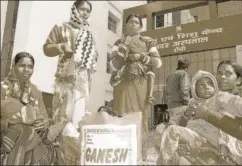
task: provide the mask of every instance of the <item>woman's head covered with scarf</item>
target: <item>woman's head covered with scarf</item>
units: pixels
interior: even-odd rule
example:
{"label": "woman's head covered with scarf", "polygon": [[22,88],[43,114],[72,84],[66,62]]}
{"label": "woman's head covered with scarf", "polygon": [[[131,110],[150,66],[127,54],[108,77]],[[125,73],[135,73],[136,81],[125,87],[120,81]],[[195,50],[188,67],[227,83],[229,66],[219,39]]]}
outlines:
{"label": "woman's head covered with scarf", "polygon": [[28,103],[31,95],[31,86],[30,79],[33,73],[34,66],[35,62],[33,56],[30,54],[26,52],[19,52],[15,57],[13,61],[13,64],[11,69],[7,76],[1,84],[1,88],[3,88],[3,90],[1,93],[2,97],[6,98],[4,97],[10,96],[14,98],[20,99],[23,103]]}
{"label": "woman's head covered with scarf", "polygon": [[92,10],[92,5],[89,1],[85,0],[76,0],[73,5],[71,9],[71,19],[70,17],[71,22],[80,26],[82,24],[88,24],[87,21],[87,20],[89,17]]}
{"label": "woman's head covered with scarf", "polygon": [[13,64],[11,69],[6,79],[14,81],[25,82],[29,82],[30,79],[33,73],[34,66],[35,62],[33,57],[30,53],[26,52],[21,52],[17,53],[13,61]]}

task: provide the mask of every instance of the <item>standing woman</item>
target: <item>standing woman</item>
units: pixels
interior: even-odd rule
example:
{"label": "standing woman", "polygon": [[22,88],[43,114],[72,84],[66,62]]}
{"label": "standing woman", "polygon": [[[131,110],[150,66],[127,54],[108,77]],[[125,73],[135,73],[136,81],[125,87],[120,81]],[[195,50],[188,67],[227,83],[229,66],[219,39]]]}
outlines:
{"label": "standing woman", "polygon": [[[79,133],[77,130],[79,121],[83,118],[87,109],[86,104],[89,98],[89,96],[91,85],[92,74],[96,71],[97,53],[93,35],[89,28],[87,20],[89,17],[92,10],[92,5],[89,1],[83,0],[76,0],[71,9],[71,16],[69,22],[65,22],[60,25],[55,25],[51,31],[43,48],[45,55],[49,57],[59,56],[57,71],[55,75],[56,79],[52,111],[52,117],[55,123],[63,124],[63,135],[76,139],[78,139]],[[65,142],[69,144],[69,141]]]}
{"label": "standing woman", "polygon": [[155,40],[149,37],[140,35],[140,31],[142,27],[142,22],[140,16],[136,14],[130,14],[126,20],[126,27],[127,33],[123,34],[121,38],[114,43],[112,54],[112,58],[110,64],[113,71],[112,76],[110,82],[114,89],[113,93],[114,97],[113,103],[114,111],[122,115],[133,112],[142,112],[142,118],[143,116],[142,125],[143,125],[142,130],[143,135],[146,135],[148,132],[148,106],[152,99],[153,88],[154,74],[150,69],[153,67],[160,68],[162,64],[157,48],[155,46]]}
{"label": "standing woman", "polygon": [[78,123],[83,117],[85,113],[86,109],[86,103],[89,97],[90,88],[91,84],[91,76],[96,70],[97,54],[95,46],[95,42],[92,34],[90,30],[87,21],[89,17],[92,10],[92,6],[90,2],[82,0],[76,0],[72,7],[71,12],[71,17],[69,22],[65,22],[61,25],[55,25],[51,31],[43,48],[45,55],[50,57],[59,56],[59,60],[56,75],[55,73],[56,78],[55,89],[53,103],[53,118],[56,123],[62,122],[66,123],[71,121],[76,129],[78,127]]}

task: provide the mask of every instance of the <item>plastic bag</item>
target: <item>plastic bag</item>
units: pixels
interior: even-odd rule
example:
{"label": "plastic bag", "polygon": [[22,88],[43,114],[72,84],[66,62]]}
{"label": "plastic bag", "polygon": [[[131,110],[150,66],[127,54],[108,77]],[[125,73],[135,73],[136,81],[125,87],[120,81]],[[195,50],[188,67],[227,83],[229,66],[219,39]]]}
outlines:
{"label": "plastic bag", "polygon": [[[103,111],[99,111],[101,112],[98,112],[88,116],[82,120],[79,124],[79,131],[81,131],[83,126],[88,125],[98,125],[107,124],[122,125],[126,125],[135,124],[136,126],[137,144],[137,163],[141,161],[142,160],[141,147],[141,131],[142,113],[140,112],[136,112],[126,115],[122,117],[111,115],[107,112]],[[79,142],[82,142],[82,133],[81,133],[79,138]],[[107,107],[106,109],[108,109]]]}

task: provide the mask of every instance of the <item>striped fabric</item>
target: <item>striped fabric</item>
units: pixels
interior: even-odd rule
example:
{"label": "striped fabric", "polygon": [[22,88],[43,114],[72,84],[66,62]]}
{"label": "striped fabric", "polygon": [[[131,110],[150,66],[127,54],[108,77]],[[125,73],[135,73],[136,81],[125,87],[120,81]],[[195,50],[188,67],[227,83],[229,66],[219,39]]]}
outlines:
{"label": "striped fabric", "polygon": [[77,64],[78,67],[84,67],[84,68],[96,70],[96,60],[94,56],[95,52],[95,46],[92,34],[91,33],[89,30],[84,30],[78,35],[77,40],[75,45],[75,49],[74,60]]}
{"label": "striped fabric", "polygon": [[1,143],[3,148],[6,152],[10,152],[12,149],[15,143],[15,142],[17,139],[19,132],[15,129],[14,128],[10,130],[11,134],[12,137],[8,137],[4,135],[3,135],[1,139]]}
{"label": "striped fabric", "polygon": [[75,5],[73,4],[71,11],[71,16],[70,21],[74,24],[80,27],[82,25],[84,25],[84,28],[80,32],[78,35],[75,45],[75,49],[74,60],[76,63],[78,68],[79,67],[89,69],[96,70],[96,62],[97,60],[95,56],[96,52],[94,39],[92,34],[88,28],[89,24],[85,21],[84,23],[81,19],[79,12],[77,10]]}

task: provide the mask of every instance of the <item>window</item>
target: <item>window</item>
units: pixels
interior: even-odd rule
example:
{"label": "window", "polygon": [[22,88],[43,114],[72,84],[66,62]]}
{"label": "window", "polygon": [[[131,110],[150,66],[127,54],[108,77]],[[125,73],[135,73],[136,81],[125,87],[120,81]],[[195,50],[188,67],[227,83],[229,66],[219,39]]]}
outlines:
{"label": "window", "polygon": [[158,14],[156,15],[155,16],[155,29],[164,27],[164,14]]}
{"label": "window", "polygon": [[[182,24],[185,24],[193,22],[197,22],[210,19],[209,18],[209,10],[208,1],[204,1],[204,2],[201,1],[200,3],[186,6],[177,8],[175,9],[169,9],[165,11],[160,11],[153,14],[153,20],[154,24],[153,25],[154,29],[163,28],[173,26],[178,26]],[[239,6],[238,4],[235,6]]]}
{"label": "window", "polygon": [[110,64],[109,63],[111,59],[111,54],[109,53],[107,53],[107,57],[106,68],[106,72],[110,74],[111,73]]}
{"label": "window", "polygon": [[108,29],[115,33],[116,33],[117,29],[117,20],[113,14],[109,12],[108,21]]}
{"label": "window", "polygon": [[172,21],[173,17],[173,14],[171,13],[172,12],[168,13],[159,12],[154,14],[154,19],[155,23],[154,25],[155,29],[161,28],[168,27],[173,25],[173,19]]}

